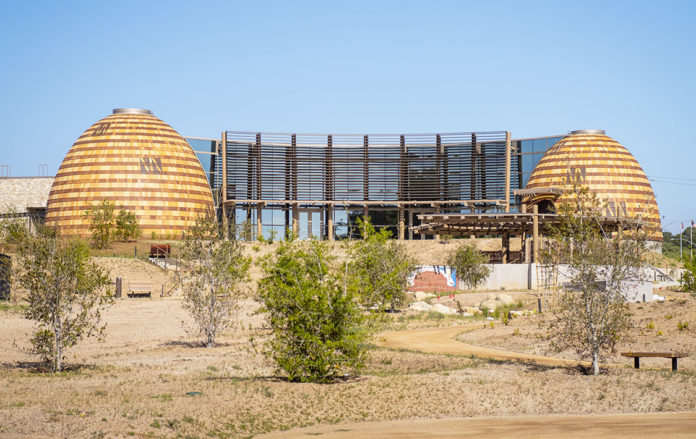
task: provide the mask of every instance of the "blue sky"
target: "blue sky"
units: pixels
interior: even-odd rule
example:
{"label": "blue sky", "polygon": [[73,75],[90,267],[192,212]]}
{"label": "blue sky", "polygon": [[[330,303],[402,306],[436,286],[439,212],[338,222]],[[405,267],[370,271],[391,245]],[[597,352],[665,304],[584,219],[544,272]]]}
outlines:
{"label": "blue sky", "polygon": [[696,146],[692,132],[696,124],[696,2],[656,1],[536,1],[460,1],[240,2],[174,1],[64,2],[4,1],[0,18],[0,130],[2,134],[0,164],[12,165],[12,176],[37,175],[39,164],[46,163],[52,176],[72,143],[87,127],[117,107],[146,107],[185,136],[218,137],[222,130],[317,132],[436,132],[509,129],[515,138],[565,133],[574,129],[599,128],[629,148],[652,179],[665,227],[673,232],[695,215],[696,176],[692,171]]}

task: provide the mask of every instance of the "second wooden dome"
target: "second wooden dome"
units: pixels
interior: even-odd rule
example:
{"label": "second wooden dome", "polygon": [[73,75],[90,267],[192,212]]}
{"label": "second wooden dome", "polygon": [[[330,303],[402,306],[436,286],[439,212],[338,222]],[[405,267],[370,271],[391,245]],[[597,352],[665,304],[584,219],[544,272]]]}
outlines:
{"label": "second wooden dome", "polygon": [[[650,229],[650,239],[654,241],[662,241],[661,224],[657,202],[650,183],[638,162],[626,148],[600,130],[574,130],[567,136],[560,140],[546,152],[532,173],[527,184],[526,189],[537,189],[553,187],[563,187],[570,181],[574,180],[587,187],[607,203],[607,215],[640,218]],[[523,201],[531,204],[549,202],[544,195],[530,197]],[[558,203],[568,200],[568,195],[561,195],[554,203]]]}

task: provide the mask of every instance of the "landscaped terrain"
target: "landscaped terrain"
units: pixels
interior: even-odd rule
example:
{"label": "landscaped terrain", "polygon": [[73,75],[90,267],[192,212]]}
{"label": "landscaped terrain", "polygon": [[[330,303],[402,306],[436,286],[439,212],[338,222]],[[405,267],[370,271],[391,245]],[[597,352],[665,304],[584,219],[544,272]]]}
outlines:
{"label": "landscaped terrain", "polygon": [[[671,372],[669,359],[645,359],[640,370],[632,369],[632,360],[617,356],[608,359],[614,365],[597,377],[585,375],[579,368],[477,358],[465,353],[432,350],[414,330],[407,347],[390,345],[388,331],[436,327],[462,327],[451,331],[463,344],[575,360],[573,352],[551,353],[543,322],[548,314],[517,317],[505,323],[477,317],[446,316],[435,313],[407,311],[389,315],[371,341],[370,358],[363,373],[329,385],[289,383],[263,354],[263,342],[270,334],[253,295],[243,303],[236,328],[220,339],[218,348],[204,348],[185,331],[192,322],[182,309],[174,274],[137,259],[103,258],[99,261],[115,275],[134,280],[148,279],[164,287],[165,297],[119,299],[103,314],[107,327],[104,341],[89,339],[68,352],[68,371],[56,374],[42,372],[34,357],[27,353],[32,324],[21,316],[22,300],[0,304],[0,436],[17,437],[244,437],[305,427],[323,428],[322,435],[345,432],[366,421],[423,422],[430,419],[501,416],[536,416],[556,414],[610,414],[691,411],[696,405],[696,358],[680,359],[679,372]],[[637,336],[619,350],[674,350],[695,353],[696,299],[684,293],[669,293],[667,302],[631,305]],[[454,299],[439,298],[456,309],[453,299],[465,306],[477,305],[487,293],[458,293]],[[506,292],[528,309],[536,308],[536,297],[527,292]],[[251,254],[264,254],[270,246],[262,246]]]}

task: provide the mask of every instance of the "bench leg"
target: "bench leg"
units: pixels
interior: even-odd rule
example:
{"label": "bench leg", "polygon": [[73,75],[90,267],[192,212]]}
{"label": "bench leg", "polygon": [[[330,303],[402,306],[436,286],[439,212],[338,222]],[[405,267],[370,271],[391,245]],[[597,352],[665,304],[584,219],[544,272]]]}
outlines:
{"label": "bench leg", "polygon": [[640,357],[634,357],[634,368],[639,369],[640,365]]}
{"label": "bench leg", "polygon": [[673,358],[672,359],[672,371],[677,371],[677,360],[679,360],[675,357]]}

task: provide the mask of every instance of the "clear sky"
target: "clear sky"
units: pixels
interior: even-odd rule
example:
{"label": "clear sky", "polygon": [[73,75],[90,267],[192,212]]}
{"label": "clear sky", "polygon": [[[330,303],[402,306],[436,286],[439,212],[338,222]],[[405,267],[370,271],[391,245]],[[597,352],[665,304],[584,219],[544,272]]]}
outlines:
{"label": "clear sky", "polygon": [[65,153],[82,131],[117,107],[147,108],[185,136],[218,137],[223,130],[357,133],[510,130],[514,138],[560,134],[576,129],[602,129],[632,151],[653,183],[666,230],[675,231],[695,215],[696,176],[692,171],[695,156],[696,94],[696,2],[692,1],[375,1],[223,1],[4,1],[0,16],[0,164],[11,164],[13,176],[38,175],[38,164],[47,163],[49,175],[54,175]]}

